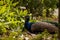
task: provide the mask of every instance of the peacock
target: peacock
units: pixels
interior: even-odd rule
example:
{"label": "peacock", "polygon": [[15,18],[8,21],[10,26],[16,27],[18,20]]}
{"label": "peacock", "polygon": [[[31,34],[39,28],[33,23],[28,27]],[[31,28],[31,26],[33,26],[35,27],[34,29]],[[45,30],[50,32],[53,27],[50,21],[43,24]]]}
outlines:
{"label": "peacock", "polygon": [[48,32],[54,34],[57,30],[58,32],[58,28],[54,25],[50,23],[44,22],[40,22],[32,23],[34,22],[29,22],[30,18],[28,15],[26,16],[25,17],[25,21],[24,28],[28,30],[30,32],[34,33],[39,32],[43,32],[46,28]]}
{"label": "peacock", "polygon": [[58,22],[46,20],[41,21],[44,22],[50,23],[58,27],[60,24]]}

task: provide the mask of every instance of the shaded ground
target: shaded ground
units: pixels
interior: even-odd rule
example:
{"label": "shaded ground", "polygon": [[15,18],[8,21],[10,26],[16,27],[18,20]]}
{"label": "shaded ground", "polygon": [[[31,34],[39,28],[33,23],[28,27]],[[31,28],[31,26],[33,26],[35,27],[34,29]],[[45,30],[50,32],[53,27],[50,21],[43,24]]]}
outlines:
{"label": "shaded ground", "polygon": [[38,34],[34,34],[30,33],[27,31],[28,32],[23,32],[22,37],[27,40],[58,40],[57,35],[57,34],[52,35],[52,34],[47,33],[46,31]]}

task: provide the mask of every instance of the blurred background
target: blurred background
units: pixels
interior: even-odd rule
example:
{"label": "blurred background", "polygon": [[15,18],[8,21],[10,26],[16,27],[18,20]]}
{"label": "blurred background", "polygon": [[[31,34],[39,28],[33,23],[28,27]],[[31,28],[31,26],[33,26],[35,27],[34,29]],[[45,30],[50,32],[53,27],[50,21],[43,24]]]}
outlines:
{"label": "blurred background", "polygon": [[[34,37],[34,35],[32,36],[28,34],[26,30],[23,32],[22,31],[24,27],[25,19],[24,17],[27,15],[31,16],[30,17],[30,21],[28,22],[40,22],[44,21],[49,22],[55,22],[59,24],[60,24],[60,7],[59,0],[0,0],[0,40],[25,40],[23,39],[30,40],[58,40],[58,34],[57,33],[53,35],[53,36],[46,31],[45,31],[40,34],[40,33],[36,35],[36,33]],[[58,28],[59,28],[59,27],[58,26]],[[25,37],[26,37],[26,38],[25,39]]]}

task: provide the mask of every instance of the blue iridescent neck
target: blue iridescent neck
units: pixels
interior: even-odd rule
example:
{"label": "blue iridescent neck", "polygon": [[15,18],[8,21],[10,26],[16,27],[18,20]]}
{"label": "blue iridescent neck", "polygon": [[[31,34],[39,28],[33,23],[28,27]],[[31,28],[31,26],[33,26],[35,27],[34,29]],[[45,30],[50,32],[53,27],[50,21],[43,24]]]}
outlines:
{"label": "blue iridescent neck", "polygon": [[28,15],[26,16],[25,17],[25,22],[29,22],[30,18]]}
{"label": "blue iridescent neck", "polygon": [[25,24],[27,22],[29,22],[29,20],[25,20]]}

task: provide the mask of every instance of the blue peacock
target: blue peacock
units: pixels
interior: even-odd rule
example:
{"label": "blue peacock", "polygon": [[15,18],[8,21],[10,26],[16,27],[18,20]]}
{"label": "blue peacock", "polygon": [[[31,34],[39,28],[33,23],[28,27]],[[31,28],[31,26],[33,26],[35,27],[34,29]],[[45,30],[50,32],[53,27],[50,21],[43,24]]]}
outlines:
{"label": "blue peacock", "polygon": [[51,21],[50,23],[46,22],[40,22],[32,23],[34,22],[29,22],[30,18],[28,15],[26,16],[25,17],[25,21],[24,28],[28,30],[28,31],[33,33],[38,32],[42,32],[46,29],[47,29],[49,33],[56,33],[54,32],[58,31],[58,29],[54,24],[53,26],[54,23],[51,24]]}

